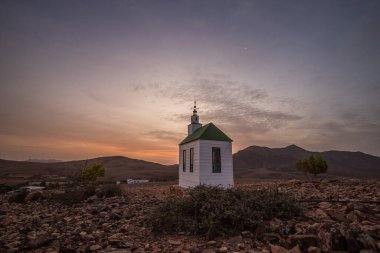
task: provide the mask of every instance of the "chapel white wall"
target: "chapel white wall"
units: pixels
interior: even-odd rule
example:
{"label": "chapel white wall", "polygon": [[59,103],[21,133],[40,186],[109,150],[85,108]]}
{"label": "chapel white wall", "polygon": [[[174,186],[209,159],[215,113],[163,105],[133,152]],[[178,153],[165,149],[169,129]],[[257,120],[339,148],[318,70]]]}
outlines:
{"label": "chapel white wall", "polygon": [[[233,171],[232,148],[232,142],[221,141],[203,140],[199,140],[200,152],[201,154],[199,164],[200,168],[200,172],[199,176],[200,180],[200,184],[217,186],[221,186],[225,188],[232,187],[234,183],[233,180]],[[212,168],[212,147],[219,147],[221,151],[221,173],[213,173]]]}
{"label": "chapel white wall", "polygon": [[[196,186],[200,184],[199,175],[200,170],[199,167],[200,149],[199,145],[201,140],[197,140],[192,142],[184,144],[179,146],[179,186],[186,188]],[[190,148],[194,148],[194,157],[193,172],[190,172]],[[183,170],[183,150],[186,150],[186,170],[184,173]]]}

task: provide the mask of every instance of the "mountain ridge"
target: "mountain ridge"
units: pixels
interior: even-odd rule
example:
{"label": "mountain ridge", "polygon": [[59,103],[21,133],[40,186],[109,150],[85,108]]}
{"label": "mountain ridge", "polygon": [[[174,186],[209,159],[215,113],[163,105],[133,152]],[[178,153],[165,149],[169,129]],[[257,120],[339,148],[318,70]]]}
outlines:
{"label": "mountain ridge", "polygon": [[[304,175],[294,169],[294,164],[296,160],[312,155],[318,155],[327,160],[329,167],[328,173],[323,176],[332,177],[357,178],[380,178],[380,157],[375,156],[358,151],[357,152],[332,150],[320,152],[309,151],[294,144],[285,147],[273,148],[252,145],[233,154],[234,170],[235,179],[287,179],[304,177]],[[79,176],[82,169],[87,165],[102,162],[106,169],[105,180],[119,180],[129,178],[168,179],[174,179],[178,178],[178,165],[165,165],[153,162],[122,156],[102,156],[83,160],[65,161],[49,163],[44,162],[16,161],[0,159],[0,177],[35,177],[52,174],[74,178]]]}
{"label": "mountain ridge", "polygon": [[304,176],[295,170],[294,164],[296,160],[312,155],[318,155],[328,161],[329,169],[327,176],[336,177],[351,177],[358,178],[373,177],[380,178],[380,157],[375,156],[361,152],[343,151],[334,150],[318,152],[316,151],[309,151],[293,144],[288,146],[280,148],[270,148],[258,146],[251,146],[245,149],[239,151],[233,155],[235,174],[237,178],[242,177],[248,177],[271,178],[275,177],[286,178],[296,178]]}
{"label": "mountain ridge", "polygon": [[43,175],[48,175],[52,174],[72,178],[78,177],[85,166],[88,165],[98,163],[103,163],[106,169],[105,178],[107,180],[117,180],[129,178],[147,178],[152,180],[170,178],[174,178],[178,172],[176,165],[164,165],[157,163],[121,156],[106,156],[102,157],[97,157],[83,160],[79,160],[51,163],[16,161],[0,159],[0,177],[37,177]]}

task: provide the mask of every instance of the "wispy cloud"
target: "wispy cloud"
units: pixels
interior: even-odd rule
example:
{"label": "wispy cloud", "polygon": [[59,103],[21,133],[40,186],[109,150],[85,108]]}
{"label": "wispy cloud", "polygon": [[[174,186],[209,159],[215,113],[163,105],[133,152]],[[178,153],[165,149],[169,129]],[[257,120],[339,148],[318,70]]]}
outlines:
{"label": "wispy cloud", "polygon": [[380,151],[378,145],[380,142],[380,122],[376,120],[376,116],[374,115],[374,111],[369,111],[365,113],[349,112],[341,112],[337,111],[335,117],[310,118],[307,122],[303,122],[303,126],[305,127],[307,134],[299,141],[317,150],[330,149],[346,150],[367,152],[375,154]]}
{"label": "wispy cloud", "polygon": [[[196,77],[180,85],[167,87],[158,87],[157,93],[181,104],[188,104],[193,100],[197,100],[200,108],[201,121],[206,122],[213,121],[219,124],[233,134],[251,133],[254,132],[258,133],[267,132],[285,125],[289,122],[300,120],[303,116],[292,111],[286,109],[292,107],[293,99],[283,97],[279,98],[271,97],[265,90],[254,88],[250,85],[242,84],[236,81],[231,80],[227,77],[223,75],[209,74],[205,76],[201,74],[201,77]],[[189,115],[179,114],[174,114],[168,118],[173,121],[184,121],[189,119]],[[277,109],[270,108],[283,108],[283,110]]]}
{"label": "wispy cloud", "polygon": [[155,130],[148,132],[144,133],[144,137],[145,136],[149,138],[156,139],[161,141],[165,141],[178,142],[182,137],[183,139],[184,134],[179,132],[168,131],[162,130]]}

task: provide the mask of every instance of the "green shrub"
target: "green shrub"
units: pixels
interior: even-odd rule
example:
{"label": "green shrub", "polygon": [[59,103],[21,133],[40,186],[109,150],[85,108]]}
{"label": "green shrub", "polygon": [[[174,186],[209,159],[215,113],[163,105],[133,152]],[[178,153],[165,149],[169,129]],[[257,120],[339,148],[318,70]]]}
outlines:
{"label": "green shrub", "polygon": [[315,178],[318,174],[324,173],[327,173],[328,169],[328,165],[326,161],[319,156],[313,156],[312,154],[312,156],[302,159],[296,161],[295,165],[297,170],[303,172],[307,175],[307,173],[313,174]]}
{"label": "green shrub", "polygon": [[96,182],[100,179],[98,178],[104,177],[105,173],[105,169],[103,164],[101,163],[97,164],[94,164],[87,167],[83,170],[81,174],[81,178],[86,181],[92,182]]}
{"label": "green shrub", "polygon": [[120,196],[122,195],[122,191],[119,185],[113,184],[104,184],[97,193],[96,195],[99,197],[107,197]]}
{"label": "green shrub", "polygon": [[178,197],[174,197],[169,199],[154,210],[147,219],[147,223],[152,227],[153,232],[159,232],[164,231],[169,232],[184,231],[188,231],[194,234],[208,235],[207,237],[212,238],[216,236],[233,234],[239,231],[246,230],[254,231],[265,222],[274,218],[287,219],[301,214],[301,208],[287,195],[273,191],[266,190],[254,191],[246,191],[239,189],[224,189],[216,187],[199,186],[189,191],[189,195],[182,198]]}

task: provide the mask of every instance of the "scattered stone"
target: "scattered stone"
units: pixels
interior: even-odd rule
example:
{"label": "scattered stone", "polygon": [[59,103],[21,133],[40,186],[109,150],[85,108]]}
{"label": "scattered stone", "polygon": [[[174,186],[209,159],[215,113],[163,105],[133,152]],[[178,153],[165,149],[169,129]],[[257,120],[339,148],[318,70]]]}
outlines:
{"label": "scattered stone", "polygon": [[90,246],[90,250],[92,251],[96,251],[102,249],[102,246],[101,246],[97,244]]}
{"label": "scattered stone", "polygon": [[317,209],[312,211],[312,217],[318,220],[322,220],[322,221],[326,220],[330,220],[330,216],[324,211],[321,209]]}
{"label": "scattered stone", "polygon": [[342,250],[346,250],[347,248],[347,241],[345,237],[337,229],[333,228],[331,230],[331,249],[337,251]]}
{"label": "scattered stone", "polygon": [[59,251],[61,253],[76,253],[76,250],[73,248],[69,246],[60,246]]}
{"label": "scattered stone", "polygon": [[114,243],[114,244],[117,248],[124,249],[136,249],[136,247],[134,245],[127,242],[116,242],[118,243]]}
{"label": "scattered stone", "polygon": [[271,243],[276,243],[280,241],[281,237],[278,233],[263,233],[262,238],[263,241]]}
{"label": "scattered stone", "polygon": [[227,241],[228,243],[232,243],[234,244],[238,243],[242,241],[242,236],[238,235],[239,236],[230,237]]}
{"label": "scattered stone", "polygon": [[376,250],[376,243],[375,241],[370,235],[362,233],[361,235],[360,233],[357,239],[360,243],[361,242],[364,247],[364,248],[369,249]]}
{"label": "scattered stone", "polygon": [[207,245],[210,246],[216,245],[217,242],[213,240],[209,241],[208,240]]}
{"label": "scattered stone", "polygon": [[181,245],[181,241],[177,240],[174,240],[170,239],[168,240],[169,244],[178,246]]}
{"label": "scattered stone", "polygon": [[307,252],[310,253],[320,253],[321,251],[321,249],[317,247],[311,246],[307,249]]}
{"label": "scattered stone", "polygon": [[224,246],[218,249],[220,250],[217,250],[221,253],[225,253],[228,252],[228,248]]}
{"label": "scattered stone", "polygon": [[249,231],[242,231],[241,233],[243,237],[249,237],[251,234],[251,232]]}
{"label": "scattered stone", "polygon": [[296,246],[289,250],[288,253],[302,253],[300,248],[299,245],[296,245]]}
{"label": "scattered stone", "polygon": [[311,246],[317,246],[318,242],[318,238],[316,235],[312,235],[310,234],[308,235],[293,235],[289,237],[292,243],[292,245],[296,245],[294,244],[300,245],[300,248],[304,251],[310,247]]}
{"label": "scattered stone", "polygon": [[107,238],[108,240],[111,244],[113,243],[115,244],[123,241],[123,239],[124,235],[121,233],[118,233],[114,234],[110,236]]}
{"label": "scattered stone", "polygon": [[360,253],[377,253],[375,251],[366,249],[362,249],[361,251],[360,249]]}
{"label": "scattered stone", "polygon": [[53,240],[54,239],[50,236],[45,234],[40,234],[42,235],[39,235],[35,238],[31,240],[30,240],[28,244],[29,248],[35,249],[48,244],[49,242]]}
{"label": "scattered stone", "polygon": [[271,253],[288,253],[288,250],[280,246],[270,244],[270,247]]}
{"label": "scattered stone", "polygon": [[28,195],[26,195],[25,200],[25,202],[35,201],[41,199],[42,195],[42,192],[38,191],[36,191],[28,193]]}
{"label": "scattered stone", "polygon": [[[278,191],[288,193],[300,200],[305,216],[297,220],[273,219],[255,231],[242,231],[240,235],[208,241],[205,237],[190,235],[185,231],[170,235],[161,234],[153,235],[145,222],[145,216],[168,196],[169,186],[164,185],[156,186],[128,187],[128,199],[124,196],[109,198],[92,197],[81,203],[68,206],[49,201],[43,196],[31,195],[22,203],[9,203],[6,196],[0,195],[0,252],[58,252],[62,253],[89,252],[142,253],[142,252],[159,253],[169,252],[196,253],[204,252],[209,253],[222,252],[271,253],[267,250],[296,253],[303,252],[314,253],[338,251],[343,252],[380,252],[380,205],[361,203],[357,201],[380,201],[380,182],[374,180],[334,181],[322,180],[313,182],[303,181],[286,182],[277,184]],[[269,189],[272,183],[260,183],[241,186],[245,189]],[[355,202],[315,202],[316,199],[333,200],[346,200]],[[45,190],[46,196],[53,193]]]}

